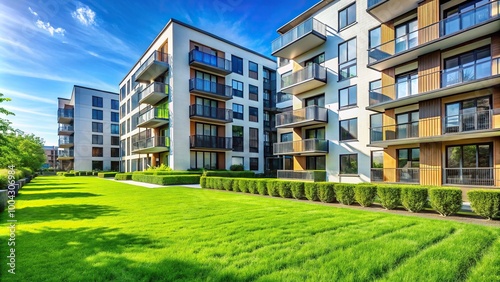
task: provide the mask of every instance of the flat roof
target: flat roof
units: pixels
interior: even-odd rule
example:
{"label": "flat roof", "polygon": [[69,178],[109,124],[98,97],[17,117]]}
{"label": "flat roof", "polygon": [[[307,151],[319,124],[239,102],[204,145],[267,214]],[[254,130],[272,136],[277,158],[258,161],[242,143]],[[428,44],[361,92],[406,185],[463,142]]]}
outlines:
{"label": "flat roof", "polygon": [[114,92],[107,91],[94,88],[86,87],[84,86],[74,85],[74,88],[81,88],[91,90],[102,92],[108,93],[110,94],[119,95],[118,93]]}
{"label": "flat roof", "polygon": [[283,34],[287,32],[295,27],[309,18],[315,13],[336,0],[321,0],[321,1],[317,3],[307,10],[297,16],[279,28],[277,30],[278,33]]}

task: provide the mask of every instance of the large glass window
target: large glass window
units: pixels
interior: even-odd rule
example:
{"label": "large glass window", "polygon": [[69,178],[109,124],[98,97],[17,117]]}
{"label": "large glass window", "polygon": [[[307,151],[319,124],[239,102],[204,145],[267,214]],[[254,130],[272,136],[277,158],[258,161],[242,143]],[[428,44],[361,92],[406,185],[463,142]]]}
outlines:
{"label": "large glass window", "polygon": [[412,95],[417,94],[418,92],[418,75],[417,71],[413,71],[408,73],[397,75],[396,78],[396,93],[397,99],[398,99]]}
{"label": "large glass window", "polygon": [[398,53],[409,49],[417,46],[418,42],[418,23],[416,18],[405,23],[399,25],[395,27],[395,52]]}
{"label": "large glass window", "polygon": [[305,61],[304,62],[304,66],[307,66],[313,64],[321,64],[325,62],[325,54],[323,53],[320,54],[312,58]]}
{"label": "large glass window", "polygon": [[451,103],[445,105],[445,133],[451,133],[487,129],[491,128],[491,96],[486,96],[484,97],[477,98]]}
{"label": "large glass window", "polygon": [[92,170],[102,171],[103,169],[103,161],[92,161]]}
{"label": "large glass window", "polygon": [[238,119],[243,120],[243,105],[235,103],[233,103],[233,117],[234,119]]}
{"label": "large glass window", "polygon": [[460,31],[487,20],[491,17],[491,5],[489,0],[478,0],[474,1],[466,1],[466,2],[446,10],[444,13],[444,25],[442,31],[443,35],[449,34]]}
{"label": "large glass window", "polygon": [[369,49],[371,49],[381,45],[381,30],[380,26],[369,31]]}
{"label": "large glass window", "polygon": [[241,81],[233,80],[232,81],[232,88],[233,96],[239,97],[243,98],[243,83]]}
{"label": "large glass window", "polygon": [[463,83],[469,81],[478,79],[490,76],[492,71],[491,64],[491,58],[490,47],[488,46],[455,56],[444,60],[445,71],[443,71],[442,86],[444,87],[459,83]]}
{"label": "large glass window", "polygon": [[357,105],[357,87],[358,86],[354,85],[339,90],[339,107],[341,108],[352,107]]}
{"label": "large glass window", "polygon": [[119,122],[119,113],[117,112],[111,112],[111,121],[114,122]]}
{"label": "large glass window", "polygon": [[356,22],[356,3],[354,3],[340,11],[339,12],[339,30],[340,30]]}
{"label": "large glass window", "polygon": [[319,139],[324,140],[325,138],[325,128],[317,128],[313,129],[310,129],[306,130],[305,139]]}
{"label": "large glass window", "polygon": [[258,79],[258,64],[257,64],[253,62],[249,61],[249,77],[251,78]]}
{"label": "large glass window", "polygon": [[340,155],[340,174],[358,174],[358,158],[357,154],[347,154],[343,155]]}
{"label": "large glass window", "polygon": [[239,57],[232,55],[232,60],[231,58],[232,64],[232,72],[234,72],[243,75],[243,59]]}
{"label": "large glass window", "polygon": [[293,133],[291,132],[287,132],[289,133],[282,133],[280,136],[280,141],[283,142],[289,142],[293,141]]}
{"label": "large glass window", "polygon": [[397,125],[396,130],[396,139],[400,139],[418,137],[419,135],[419,114],[418,110],[413,112],[409,112],[396,115],[396,121]]}
{"label": "large glass window", "polygon": [[103,123],[96,122],[92,122],[92,132],[98,132],[102,133],[103,131]]}
{"label": "large glass window", "polygon": [[92,147],[92,157],[103,157],[103,148],[101,147]]}
{"label": "large glass window", "polygon": [[339,44],[339,80],[342,80],[357,76],[357,68],[356,37],[343,43]]}
{"label": "large glass window", "polygon": [[253,85],[249,85],[249,100],[258,101],[258,87]]}
{"label": "large glass window", "polygon": [[119,134],[119,125],[117,124],[111,124],[111,134]]}
{"label": "large glass window", "polygon": [[307,156],[306,159],[306,170],[326,170],[326,157],[324,156]]}
{"label": "large glass window", "polygon": [[92,106],[95,107],[101,107],[102,109],[103,105],[103,98],[101,97],[96,96],[92,96]]}
{"label": "large glass window", "polygon": [[370,129],[371,127],[370,134],[370,140],[371,142],[378,141],[382,141],[383,139],[383,114],[379,113],[377,114],[372,114],[370,117]]}
{"label": "large glass window", "polygon": [[116,146],[120,145],[120,138],[115,136],[111,136],[111,145],[118,145]]}
{"label": "large glass window", "polygon": [[92,119],[99,120],[103,120],[103,111],[101,110],[92,109]]}
{"label": "large glass window", "polygon": [[244,150],[243,137],[244,139],[244,130],[242,126],[238,126],[234,125],[232,127],[233,147],[233,151],[239,152],[243,152]]}
{"label": "large glass window", "polygon": [[466,145],[450,146],[446,148],[446,158],[445,181],[448,184],[479,185],[485,185],[490,186],[494,184],[493,168],[493,148],[492,144],[470,144]]}
{"label": "large glass window", "polygon": [[256,122],[258,122],[258,108],[254,107],[249,107],[249,121]]}
{"label": "large glass window", "polygon": [[324,107],[325,105],[325,98],[324,94],[320,95],[319,95],[305,99],[305,107],[314,106]]}
{"label": "large glass window", "polygon": [[120,149],[118,148],[110,148],[110,153],[111,157],[120,157]]}
{"label": "large glass window", "polygon": [[112,99],[111,102],[111,109],[115,110],[119,110],[119,101],[117,100]]}
{"label": "large glass window", "polygon": [[420,163],[420,148],[411,148],[409,149],[403,149],[397,150],[398,161],[397,178],[397,182],[419,183],[420,179],[419,169]]}
{"label": "large glass window", "polygon": [[103,136],[101,135],[92,135],[92,144],[96,144],[101,145],[103,144]]}
{"label": "large glass window", "polygon": [[251,152],[258,153],[259,151],[259,132],[258,128],[249,128],[249,151]]}
{"label": "large glass window", "polygon": [[371,181],[383,181],[383,156],[384,152],[382,151],[372,151],[371,154]]}
{"label": "large glass window", "polygon": [[259,170],[259,159],[257,158],[250,158],[250,170]]}
{"label": "large glass window", "polygon": [[218,169],[217,154],[216,152],[191,152],[191,166],[192,168],[201,169],[201,168],[208,169]]}
{"label": "large glass window", "polygon": [[357,138],[357,118],[352,119],[344,120],[340,121],[340,139],[341,141],[350,140],[356,140]]}

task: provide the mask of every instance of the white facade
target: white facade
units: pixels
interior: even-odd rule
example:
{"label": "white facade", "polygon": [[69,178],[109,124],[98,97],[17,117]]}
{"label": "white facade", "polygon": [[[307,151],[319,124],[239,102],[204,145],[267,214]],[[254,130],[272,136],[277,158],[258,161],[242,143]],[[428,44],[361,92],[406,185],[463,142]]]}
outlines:
{"label": "white facade", "polygon": [[[117,107],[118,103],[118,94],[100,90],[78,86],[74,86],[70,99],[59,98],[59,109],[67,109],[65,113],[60,112],[58,116],[59,121],[59,161],[63,169],[73,169],[79,171],[104,170],[104,171],[119,170],[119,150],[119,125],[116,119],[119,112]],[[114,101],[114,110],[112,107],[112,101]]]}
{"label": "white facade", "polygon": [[[250,169],[250,159],[258,159],[258,168],[253,167],[254,171],[262,172],[264,168],[263,107],[263,67],[276,70],[276,63],[268,58],[211,34],[175,20],[171,20],[152,43],[141,58],[120,83],[120,98],[122,154],[122,171],[142,170],[151,165],[165,164],[176,170],[184,170],[192,168],[201,168],[206,166],[206,160],[201,152],[205,152],[208,159],[216,153],[216,164],[210,168],[227,169],[234,163],[241,161],[232,157],[242,157],[245,169]],[[244,144],[242,152],[233,151],[231,145],[224,148],[194,148],[191,141],[193,135],[200,135],[197,126],[202,123],[217,130],[217,136],[232,139],[233,125],[244,127]],[[233,72],[220,74],[215,71],[190,64],[190,53],[195,47],[203,51],[211,49],[219,56],[231,62],[233,55],[243,59],[243,74]],[[243,98],[235,96],[231,98],[209,97],[192,91],[190,81],[200,75],[197,71],[202,72],[214,79],[221,85],[232,86],[233,79],[243,83]],[[212,120],[203,121],[190,115],[190,106],[198,103],[197,97],[209,99],[220,109],[232,110],[235,103],[243,106],[243,120],[237,119],[231,114],[232,122]],[[168,54],[168,69],[162,74],[153,76],[149,81],[134,82],[135,76],[140,74],[140,69],[151,55],[159,51]],[[156,107],[164,102],[168,103],[168,124],[154,124],[150,127],[136,128],[134,120],[139,113],[150,107]],[[153,81],[162,82],[169,85],[168,97],[155,104],[142,103],[132,106],[133,96],[142,91]],[[157,144],[137,150],[143,143],[133,142],[146,139],[159,135],[167,137],[165,144],[159,144],[167,148],[158,148]],[[258,128],[258,152],[249,152],[249,128]],[[258,64],[258,79],[249,78],[249,61]],[[249,85],[258,86],[258,101],[249,100]],[[258,108],[258,122],[249,121],[249,107]],[[148,138],[133,137],[141,132]]]}

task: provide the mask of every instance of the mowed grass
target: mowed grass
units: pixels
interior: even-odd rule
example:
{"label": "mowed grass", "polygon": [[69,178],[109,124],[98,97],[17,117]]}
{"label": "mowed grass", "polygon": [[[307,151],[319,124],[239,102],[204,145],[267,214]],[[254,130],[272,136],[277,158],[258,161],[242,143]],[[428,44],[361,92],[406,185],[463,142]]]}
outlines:
{"label": "mowed grass", "polygon": [[[6,227],[0,229],[0,275],[2,281],[436,281],[500,281],[500,228],[474,225],[334,207],[301,201],[287,200],[220,191],[173,187],[158,189],[149,189],[92,177],[40,177],[23,189],[17,200],[16,218],[18,222],[16,233],[16,275],[10,275],[6,264],[8,231]],[[7,213],[3,212],[0,216],[3,223],[7,220]]]}

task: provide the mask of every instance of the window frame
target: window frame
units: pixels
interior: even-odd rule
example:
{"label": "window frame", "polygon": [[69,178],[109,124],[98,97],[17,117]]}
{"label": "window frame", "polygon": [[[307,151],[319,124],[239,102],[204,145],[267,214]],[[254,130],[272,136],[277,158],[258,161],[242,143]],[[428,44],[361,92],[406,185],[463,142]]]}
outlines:
{"label": "window frame", "polygon": [[[339,108],[340,109],[345,109],[355,107],[357,106],[357,84],[356,84],[345,87],[338,90]],[[342,102],[341,96],[342,98],[343,91],[347,91],[347,103],[346,105],[342,105],[341,100]],[[354,88],[355,88],[355,92],[354,94],[355,98],[353,99],[356,101],[352,102],[350,101],[351,99],[351,89]]]}
{"label": "window frame", "polygon": [[92,110],[92,119],[95,120],[103,120],[103,110],[93,109]]}
{"label": "window frame", "polygon": [[[339,58],[338,69],[338,81],[342,81],[355,77],[357,77],[357,37],[353,37],[339,44],[338,45],[338,54]],[[341,60],[343,56],[341,56],[341,49],[345,44],[346,54],[346,59],[345,61]],[[349,59],[350,55],[349,49],[354,49],[355,54],[353,58]],[[349,43],[354,40],[355,48],[349,48]],[[342,70],[345,70],[343,69],[347,69],[347,76],[342,76]],[[352,70],[353,66],[354,68],[354,73]]]}
{"label": "window frame", "polygon": [[[359,165],[358,154],[340,154],[339,157],[339,174],[342,175],[359,175]],[[346,171],[345,167],[344,169],[343,166],[343,161],[342,159],[344,158],[347,157],[349,161],[350,164],[351,162],[351,158],[355,156],[356,170],[355,172]]]}
{"label": "window frame", "polygon": [[[244,119],[244,105],[236,103],[233,103],[232,105],[233,115],[233,119],[245,120]],[[241,112],[239,111],[241,108]]]}
{"label": "window frame", "polygon": [[[242,75],[243,75],[243,58],[233,55],[231,57],[232,64],[231,62],[232,70],[232,72]],[[236,67],[235,69],[235,64],[237,64]]]}
{"label": "window frame", "polygon": [[[341,31],[346,29],[357,22],[356,0],[340,10],[338,12],[338,30]],[[345,11],[345,25],[342,26],[342,19],[344,16],[342,15]],[[351,12],[354,11],[354,19],[352,19],[352,15],[348,12]],[[350,9],[354,6],[354,10]]]}
{"label": "window frame", "polygon": [[[357,141],[358,139],[358,129],[357,118],[350,118],[352,119],[340,120],[339,123],[339,141]],[[343,129],[342,124],[345,122],[349,123],[348,124],[347,126],[349,135],[350,135],[354,138],[344,139],[343,137],[343,133],[342,135]],[[356,130],[355,134],[352,134],[350,131],[351,125],[351,121],[356,121]]]}
{"label": "window frame", "polygon": [[[258,122],[259,120],[259,115],[258,117],[259,112],[259,108],[255,107],[249,106],[248,116],[248,120],[252,122]],[[256,112],[256,115],[252,114],[252,112]]]}
{"label": "window frame", "polygon": [[92,107],[104,108],[103,107],[103,97],[96,96],[92,96]]}

